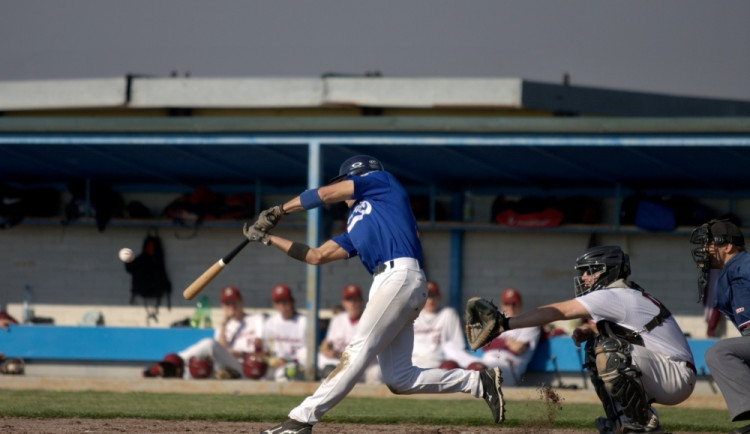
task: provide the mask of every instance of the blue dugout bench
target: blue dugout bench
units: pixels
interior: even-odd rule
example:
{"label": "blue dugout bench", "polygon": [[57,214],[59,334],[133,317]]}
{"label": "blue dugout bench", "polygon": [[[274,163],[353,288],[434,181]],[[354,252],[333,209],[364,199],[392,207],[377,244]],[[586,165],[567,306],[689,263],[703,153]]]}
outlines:
{"label": "blue dugout bench", "polygon": [[213,329],[171,328],[105,327],[35,325],[10,325],[8,331],[0,330],[0,351],[7,357],[19,357],[29,361],[82,361],[111,362],[152,362],[161,360],[165,354],[182,350],[203,338],[213,336]]}
{"label": "blue dugout bench", "polygon": [[[8,331],[0,331],[0,351],[7,357],[19,357],[29,361],[134,362],[148,362],[161,360],[166,353],[179,351],[203,338],[213,336],[213,329],[173,328],[101,327],[36,325],[10,325]],[[583,362],[583,349],[577,349],[569,336],[550,337],[540,343],[528,368],[530,372],[566,373],[580,372]],[[715,343],[716,339],[688,339],[699,375],[708,375],[709,371],[704,358],[705,350]]]}

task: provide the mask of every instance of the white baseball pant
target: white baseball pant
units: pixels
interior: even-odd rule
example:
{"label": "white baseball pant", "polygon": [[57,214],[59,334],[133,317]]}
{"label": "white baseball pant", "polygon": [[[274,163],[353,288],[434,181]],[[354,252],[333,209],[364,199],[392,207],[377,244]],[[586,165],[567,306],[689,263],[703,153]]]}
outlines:
{"label": "white baseball pant", "polygon": [[445,393],[465,392],[481,398],[482,389],[478,371],[429,369],[418,368],[411,364],[414,336],[413,323],[426,301],[427,295],[425,275],[414,260],[397,262],[394,267],[376,276],[370,289],[370,299],[359,322],[353,338],[334,373],[324,380],[315,392],[289,413],[289,417],[298,421],[314,424],[349,393],[372,360],[377,357],[383,376],[383,381],[394,394]]}

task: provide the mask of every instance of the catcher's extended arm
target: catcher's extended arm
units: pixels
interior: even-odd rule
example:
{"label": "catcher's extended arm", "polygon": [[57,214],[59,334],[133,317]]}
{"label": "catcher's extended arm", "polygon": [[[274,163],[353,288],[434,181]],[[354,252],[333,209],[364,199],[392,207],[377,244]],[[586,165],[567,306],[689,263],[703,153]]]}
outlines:
{"label": "catcher's extended arm", "polygon": [[465,331],[469,346],[474,351],[482,347],[506,330],[503,325],[506,318],[504,313],[497,308],[491,301],[479,297],[475,297],[468,300],[466,307],[466,318]]}

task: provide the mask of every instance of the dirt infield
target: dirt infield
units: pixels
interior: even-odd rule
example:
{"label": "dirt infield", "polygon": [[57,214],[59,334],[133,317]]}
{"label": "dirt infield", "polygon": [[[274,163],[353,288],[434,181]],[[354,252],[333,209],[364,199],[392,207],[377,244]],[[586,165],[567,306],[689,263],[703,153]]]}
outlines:
{"label": "dirt infield", "polygon": [[[269,424],[242,422],[173,421],[141,419],[40,419],[18,418],[0,418],[0,432],[19,433],[48,433],[52,434],[67,433],[228,433],[246,432],[257,433],[262,429],[268,428]],[[467,427],[411,425],[374,425],[319,423],[314,429],[314,434],[339,434],[343,433],[380,434],[388,433],[433,434],[482,434],[497,433],[500,429],[496,427]],[[502,432],[511,434],[540,433],[539,428],[525,427],[521,428],[502,428]],[[546,430],[542,431],[551,434],[578,434],[589,433],[592,431],[562,430]]]}

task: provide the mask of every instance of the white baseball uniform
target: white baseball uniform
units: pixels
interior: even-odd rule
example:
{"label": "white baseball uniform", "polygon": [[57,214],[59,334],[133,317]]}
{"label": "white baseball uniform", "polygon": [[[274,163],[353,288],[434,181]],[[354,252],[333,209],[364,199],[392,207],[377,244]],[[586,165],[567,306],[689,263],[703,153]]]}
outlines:
{"label": "white baseball uniform", "polygon": [[[643,338],[644,345],[631,345],[631,353],[634,365],[642,371],[641,381],[648,397],[657,403],[667,405],[675,405],[687,399],[692,392],[696,381],[693,356],[684,335],[672,315],[660,325],[648,332],[644,331],[639,335]],[[593,291],[576,298],[586,309],[594,321],[607,320],[631,330],[641,331],[660,311],[659,305],[646,293],[627,287],[623,280],[618,280],[605,289]]]}
{"label": "white baseball uniform", "polygon": [[[269,316],[264,324],[264,347],[271,353],[270,357],[296,363],[299,367],[306,359],[306,334],[307,320],[305,316],[295,312],[294,316],[290,319],[284,319],[279,312],[274,312]],[[285,367],[283,364],[276,368],[269,368],[265,378],[280,381],[286,380]]]}
{"label": "white baseball uniform", "polygon": [[450,360],[454,361],[464,369],[472,363],[481,361],[480,359],[471,355],[465,350],[466,346],[463,329],[456,311],[449,307],[442,307],[436,312],[422,311],[414,323],[414,347],[412,355],[412,361],[414,365],[424,368],[438,368],[443,361]]}
{"label": "white baseball uniform", "polygon": [[[233,318],[227,322],[224,333],[228,349],[245,353],[251,353],[256,352],[255,339],[263,339],[264,317],[258,313],[251,315],[245,315],[241,321]],[[242,359],[234,356],[224,347],[218,343],[221,331],[220,327],[214,330],[214,339],[206,338],[185,349],[177,354],[187,363],[192,356],[203,358],[210,356],[214,359],[214,372],[226,366],[238,372],[244,376],[242,366]],[[187,379],[193,378],[186,367],[183,377]]]}
{"label": "white baseball uniform", "polygon": [[[327,333],[325,339],[331,343],[334,350],[339,353],[343,353],[353,338],[356,326],[360,320],[351,320],[347,312],[340,312],[332,318],[329,323]],[[373,360],[362,379],[368,382],[379,382],[381,376],[377,362],[377,360]],[[330,365],[338,365],[340,359],[328,357],[318,352],[318,368],[322,369]]]}
{"label": "white baseball uniform", "polygon": [[387,172],[380,170],[357,175],[347,175],[345,179],[354,182],[353,205],[348,216],[346,232],[331,239],[352,256],[358,256],[364,266],[374,277],[369,292],[369,301],[355,330],[355,334],[344,355],[347,361],[321,384],[315,392],[289,413],[289,418],[314,425],[324,414],[344,398],[358,381],[372,361],[377,357],[385,383],[393,393],[400,394],[465,392],[479,398],[483,396],[479,372],[459,369],[448,370],[419,368],[412,365],[414,334],[413,323],[426,303],[427,295],[426,278],[421,266],[422,250],[408,194],[394,176]]}
{"label": "white baseball uniform", "polygon": [[[488,344],[483,348],[482,363],[489,367],[500,367],[503,374],[503,386],[513,386],[517,384],[525,372],[528,365],[533,356],[541,335],[541,331],[540,327],[528,327],[526,328],[512,329],[503,333]],[[520,354],[517,354],[505,346],[506,340],[512,340],[526,343],[527,347],[525,351]]]}

